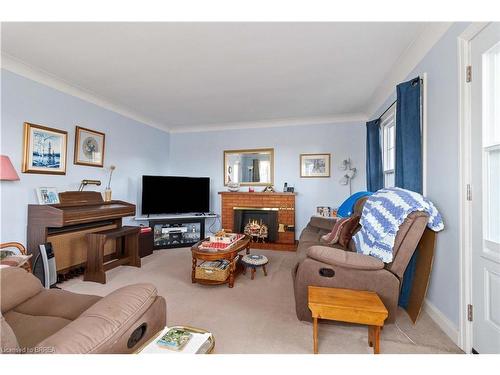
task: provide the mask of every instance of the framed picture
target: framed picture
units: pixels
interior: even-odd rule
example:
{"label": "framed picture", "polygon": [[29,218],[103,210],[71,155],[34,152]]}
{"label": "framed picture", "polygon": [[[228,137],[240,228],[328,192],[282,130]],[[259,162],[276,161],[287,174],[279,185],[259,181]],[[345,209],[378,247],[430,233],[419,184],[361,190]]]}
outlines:
{"label": "framed picture", "polygon": [[36,189],[36,192],[39,204],[56,204],[60,203],[58,194],[56,188],[52,187],[40,187]]}
{"label": "framed picture", "polygon": [[104,133],[77,126],[76,127],[74,159],[74,164],[99,167],[103,167],[105,146],[105,135]]}
{"label": "framed picture", "polygon": [[24,123],[24,138],[23,159],[22,172],[27,173],[55,174],[64,175],[66,171],[67,137],[67,132],[39,125],[28,123]]}
{"label": "framed picture", "polygon": [[328,153],[324,154],[300,154],[300,177],[310,178],[317,177],[330,177],[330,161],[331,155]]}

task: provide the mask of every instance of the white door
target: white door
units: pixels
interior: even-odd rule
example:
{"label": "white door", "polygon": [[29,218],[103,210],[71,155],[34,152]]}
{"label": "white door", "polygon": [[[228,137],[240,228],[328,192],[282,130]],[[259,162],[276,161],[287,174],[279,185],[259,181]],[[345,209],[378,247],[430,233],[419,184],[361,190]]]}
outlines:
{"label": "white door", "polygon": [[472,107],[471,119],[472,129],[471,143],[472,191],[472,276],[473,334],[472,343],[473,349],[479,353],[500,353],[500,23],[491,23],[476,36],[471,43],[472,71],[471,93]]}

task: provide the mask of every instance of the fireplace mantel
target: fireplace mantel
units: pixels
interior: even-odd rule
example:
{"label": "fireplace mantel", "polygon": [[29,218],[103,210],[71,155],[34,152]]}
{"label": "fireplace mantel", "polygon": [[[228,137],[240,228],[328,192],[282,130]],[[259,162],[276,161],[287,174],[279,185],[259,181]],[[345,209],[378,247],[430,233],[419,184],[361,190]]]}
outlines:
{"label": "fireplace mantel", "polygon": [[234,231],[234,209],[270,209],[278,211],[278,223],[281,229],[275,242],[261,243],[252,243],[251,247],[275,250],[283,250],[296,251],[295,236],[295,199],[296,193],[270,192],[225,192],[218,192],[221,196],[221,208],[222,228],[230,231]]}

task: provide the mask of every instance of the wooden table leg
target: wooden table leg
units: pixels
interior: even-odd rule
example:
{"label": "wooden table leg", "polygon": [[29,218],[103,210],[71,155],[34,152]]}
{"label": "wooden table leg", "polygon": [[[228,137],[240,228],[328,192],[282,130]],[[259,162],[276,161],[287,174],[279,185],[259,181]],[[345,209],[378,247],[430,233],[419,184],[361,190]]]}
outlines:
{"label": "wooden table leg", "polygon": [[233,288],[234,284],[234,275],[236,267],[236,258],[233,258],[231,261],[230,267],[229,278],[228,286],[229,288]]}
{"label": "wooden table leg", "polygon": [[374,339],[373,337],[374,345],[374,354],[379,354],[380,352],[380,327],[378,326],[373,326],[372,331],[373,329],[373,333]]}
{"label": "wooden table leg", "polygon": [[313,350],[314,354],[318,354],[318,319],[317,317],[313,317]]}
{"label": "wooden table leg", "polygon": [[251,280],[254,280],[255,272],[256,272],[256,268],[254,267],[252,267],[251,270]]}
{"label": "wooden table leg", "polygon": [[193,255],[192,260],[192,283],[196,283],[196,279],[195,275],[196,271],[197,260]]}
{"label": "wooden table leg", "polygon": [[267,275],[266,265],[264,265],[262,266],[264,274],[266,277]]}

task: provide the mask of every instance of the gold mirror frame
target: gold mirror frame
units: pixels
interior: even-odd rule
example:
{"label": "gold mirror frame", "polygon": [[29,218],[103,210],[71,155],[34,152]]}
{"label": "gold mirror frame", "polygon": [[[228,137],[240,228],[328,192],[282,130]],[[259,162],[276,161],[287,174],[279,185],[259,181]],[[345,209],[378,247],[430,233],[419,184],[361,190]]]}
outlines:
{"label": "gold mirror frame", "polygon": [[229,155],[239,154],[254,153],[262,153],[270,155],[270,182],[240,182],[240,186],[263,186],[274,185],[274,148],[259,148],[257,149],[246,149],[228,150],[224,150],[223,155],[223,163],[224,167],[223,172],[223,176],[224,186],[228,186],[227,176],[226,172],[228,167],[227,162]]}

